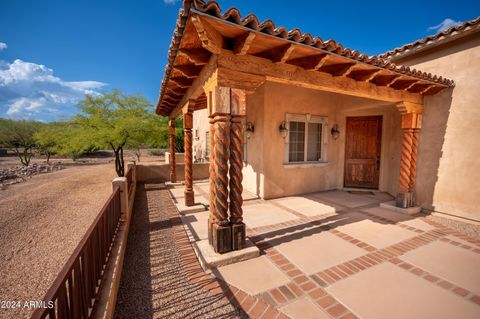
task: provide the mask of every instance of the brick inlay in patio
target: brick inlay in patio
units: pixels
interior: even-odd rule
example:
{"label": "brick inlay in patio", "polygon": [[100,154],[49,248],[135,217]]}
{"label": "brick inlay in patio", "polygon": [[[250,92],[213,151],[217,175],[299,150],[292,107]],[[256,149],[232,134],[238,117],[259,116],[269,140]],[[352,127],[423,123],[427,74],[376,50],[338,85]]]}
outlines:
{"label": "brick inlay in patio", "polygon": [[480,296],[480,254],[468,250],[448,243],[436,241],[409,252],[400,258],[437,276],[444,278],[461,287],[468,289]]}
{"label": "brick inlay in patio", "polygon": [[286,284],[290,281],[287,276],[282,273],[265,255],[257,258],[252,259],[221,267],[217,269],[214,273],[231,285],[241,289],[250,294],[255,295],[260,293]]}
{"label": "brick inlay in patio", "polygon": [[324,312],[319,306],[314,303],[307,297],[303,297],[298,299],[293,302],[286,305],[280,308],[280,310],[292,318],[305,319],[327,319],[332,318]]}
{"label": "brick inlay in patio", "polygon": [[243,208],[243,213],[244,223],[250,228],[255,228],[270,225],[276,224],[293,220],[298,219],[298,217],[290,213],[286,210],[279,207],[266,202],[256,204],[246,205]]}
{"label": "brick inlay in patio", "polygon": [[[287,234],[284,236],[285,242],[278,244],[276,247],[280,253],[281,253],[304,272],[309,275],[316,273],[322,270],[366,254],[364,250],[328,232],[320,232],[314,227],[309,229],[297,232],[293,234]],[[283,239],[277,237],[274,241],[280,241]]]}
{"label": "brick inlay in patio", "polygon": [[418,318],[434,318],[439,319],[462,318],[467,319],[480,317],[480,307],[460,297],[453,293],[431,283],[390,263],[382,263],[338,282],[327,288],[327,291],[361,317],[372,319],[394,318],[407,318],[411,319]]}
{"label": "brick inlay in patio", "polygon": [[309,217],[323,215],[331,216],[336,214],[337,209],[331,205],[325,204],[317,200],[317,201],[303,197],[292,196],[294,197],[287,197],[273,200],[274,203],[279,204],[289,209],[297,212],[305,216]]}
{"label": "brick inlay in patio", "polygon": [[351,223],[340,226],[336,229],[342,232],[377,248],[383,248],[394,244],[415,236],[417,235],[417,233],[395,225],[378,222],[368,218],[361,214],[356,213],[352,213]]}
{"label": "brick inlay in patio", "polygon": [[328,192],[321,192],[313,194],[308,197],[310,197],[322,200],[347,207],[351,208],[363,206],[377,203],[380,201],[374,197],[375,195],[372,196],[368,195],[363,195],[351,194],[347,192],[341,191],[330,191]]}

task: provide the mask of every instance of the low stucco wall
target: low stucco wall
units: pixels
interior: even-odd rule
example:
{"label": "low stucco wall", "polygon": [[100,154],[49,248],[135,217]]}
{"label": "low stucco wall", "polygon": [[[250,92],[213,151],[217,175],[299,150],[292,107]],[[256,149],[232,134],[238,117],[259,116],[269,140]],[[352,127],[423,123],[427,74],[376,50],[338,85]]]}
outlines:
{"label": "low stucco wall", "polygon": [[[179,164],[184,163],[184,157],[185,157],[184,153],[175,153],[175,162]],[[165,164],[169,164],[170,162],[170,152],[165,152]]]}
{"label": "low stucco wall", "polygon": [[[136,168],[137,180],[139,182],[153,182],[151,181],[161,182],[170,181],[170,165],[162,163],[156,164],[149,163],[151,164],[137,164]],[[193,180],[203,180],[209,178],[209,163],[193,163]],[[185,165],[183,164],[177,164],[176,167],[177,181],[179,182],[184,181],[185,177],[184,173]]]}
{"label": "low stucco wall", "polygon": [[436,95],[425,98],[425,109],[423,119],[418,156],[417,173],[417,185],[416,189],[417,201],[423,208],[473,219],[480,221],[480,188],[478,184],[480,177],[480,109],[478,105],[480,98],[480,34],[478,33],[454,42],[399,61],[399,63],[415,67],[423,71],[443,76],[454,80],[456,85],[453,89],[443,91]]}

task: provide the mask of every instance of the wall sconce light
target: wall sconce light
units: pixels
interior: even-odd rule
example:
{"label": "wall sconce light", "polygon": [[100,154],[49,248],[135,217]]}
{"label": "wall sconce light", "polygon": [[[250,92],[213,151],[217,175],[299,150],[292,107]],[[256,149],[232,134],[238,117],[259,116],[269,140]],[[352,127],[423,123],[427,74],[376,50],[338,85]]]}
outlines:
{"label": "wall sconce light", "polygon": [[249,139],[254,132],[254,124],[251,122],[247,122],[246,125],[246,130],[245,128],[246,134],[247,139]]}
{"label": "wall sconce light", "polygon": [[337,140],[340,134],[340,133],[339,129],[338,124],[334,124],[331,130],[332,139]]}
{"label": "wall sconce light", "polygon": [[282,138],[286,139],[285,138],[287,137],[288,131],[286,123],[286,121],[284,121],[280,124],[279,129],[279,131],[282,136]]}

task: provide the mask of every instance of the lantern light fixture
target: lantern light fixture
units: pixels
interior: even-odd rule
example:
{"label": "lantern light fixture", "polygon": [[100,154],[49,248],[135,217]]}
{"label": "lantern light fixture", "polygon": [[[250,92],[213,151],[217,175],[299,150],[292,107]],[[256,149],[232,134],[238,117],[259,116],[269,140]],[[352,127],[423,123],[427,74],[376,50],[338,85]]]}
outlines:
{"label": "lantern light fixture", "polygon": [[284,137],[284,140],[287,136],[288,132],[287,124],[286,121],[282,121],[279,127],[279,131],[282,136],[283,139]]}

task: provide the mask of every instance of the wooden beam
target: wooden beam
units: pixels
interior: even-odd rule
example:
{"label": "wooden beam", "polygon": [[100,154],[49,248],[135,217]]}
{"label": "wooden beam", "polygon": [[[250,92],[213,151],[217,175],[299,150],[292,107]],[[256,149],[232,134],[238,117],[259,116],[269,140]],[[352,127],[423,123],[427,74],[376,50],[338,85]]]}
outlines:
{"label": "wooden beam", "polygon": [[310,72],[296,66],[288,64],[276,64],[264,59],[249,55],[241,56],[230,54],[223,54],[218,57],[217,62],[219,69],[224,68],[261,76],[266,76],[266,79],[271,81],[308,88],[321,90],[355,96],[391,102],[407,101],[417,103],[423,103],[423,98],[421,95],[392,89],[387,87],[379,87],[371,83],[359,82],[347,77],[332,77],[331,75],[320,72]]}
{"label": "wooden beam", "polygon": [[266,50],[256,54],[256,56],[268,59],[275,63],[285,63],[288,59],[292,52],[294,48],[294,44],[284,44],[267,50]]}
{"label": "wooden beam", "polygon": [[179,66],[174,66],[174,69],[178,71],[186,77],[189,78],[193,78],[197,77],[201,69],[201,67],[199,67],[192,65],[177,65]]}
{"label": "wooden beam", "polygon": [[418,93],[421,94],[423,95],[424,94],[432,88],[436,86],[432,84],[431,84],[429,85],[425,88],[425,89]]}
{"label": "wooden beam", "polygon": [[392,78],[392,80],[384,85],[387,87],[390,87],[396,83],[398,81],[403,79],[403,76],[397,75],[396,77]]}
{"label": "wooden beam", "polygon": [[352,64],[347,68],[340,74],[338,74],[338,76],[342,76],[345,77],[349,75],[358,65],[358,64],[354,63],[356,64]]}
{"label": "wooden beam", "polygon": [[210,52],[203,49],[179,49],[178,55],[182,56],[182,55],[189,59],[190,61],[196,65],[204,65],[208,63],[211,54]]}
{"label": "wooden beam", "polygon": [[191,20],[195,27],[199,37],[202,42],[202,46],[207,50],[214,54],[220,54],[223,50],[224,45],[225,41],[224,37],[204,19],[196,14],[192,14]]}
{"label": "wooden beam", "polygon": [[193,81],[194,80],[184,77],[176,77],[174,78],[170,78],[169,81],[174,83],[178,86],[183,88],[187,88],[190,87]]}
{"label": "wooden beam", "polygon": [[246,33],[233,39],[233,51],[234,53],[240,55],[246,55],[255,37],[255,33],[251,32]]}
{"label": "wooden beam", "polygon": [[197,77],[179,102],[177,103],[175,108],[171,111],[170,116],[176,117],[179,112],[180,112],[182,108],[188,101],[192,99],[194,100],[198,97],[203,93],[203,85],[210,77],[215,76],[214,73],[215,71],[216,73],[218,56],[216,55],[212,55],[207,65],[204,66]]}
{"label": "wooden beam", "polygon": [[418,82],[420,80],[414,79],[401,79],[392,84],[390,87],[399,90],[404,90]]}
{"label": "wooden beam", "polygon": [[346,72],[352,67],[356,65],[355,64],[349,63],[337,63],[339,64],[334,64],[324,65],[320,68],[317,71],[329,73],[333,76],[341,76]]}
{"label": "wooden beam", "polygon": [[304,57],[288,60],[287,63],[290,64],[298,66],[303,68],[306,70],[316,70],[323,65],[324,61],[326,61],[328,54],[320,54],[318,55]]}

